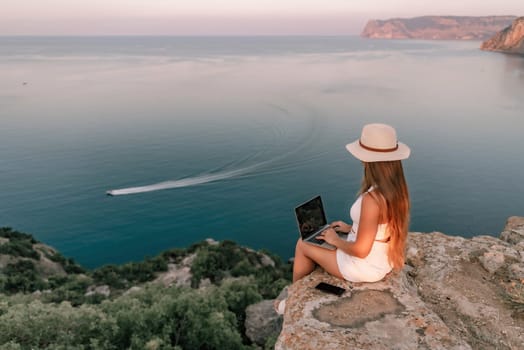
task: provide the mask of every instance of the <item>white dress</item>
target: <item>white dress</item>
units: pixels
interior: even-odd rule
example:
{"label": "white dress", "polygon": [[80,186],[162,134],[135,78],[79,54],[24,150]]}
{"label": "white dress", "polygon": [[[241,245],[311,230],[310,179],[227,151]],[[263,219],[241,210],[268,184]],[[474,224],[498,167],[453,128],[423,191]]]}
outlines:
{"label": "white dress", "polygon": [[[356,282],[374,282],[382,279],[388,273],[393,269],[388,260],[388,254],[389,242],[379,242],[385,240],[390,236],[387,230],[387,224],[378,224],[377,233],[370,252],[368,256],[364,258],[360,258],[350,255],[339,249],[336,250],[336,257],[339,270],[344,278],[349,281]],[[353,224],[352,229],[347,238],[348,241],[354,242],[357,237],[358,228],[360,217],[362,202],[362,195],[360,195],[350,209],[350,214]],[[372,191],[371,188],[368,192]]]}

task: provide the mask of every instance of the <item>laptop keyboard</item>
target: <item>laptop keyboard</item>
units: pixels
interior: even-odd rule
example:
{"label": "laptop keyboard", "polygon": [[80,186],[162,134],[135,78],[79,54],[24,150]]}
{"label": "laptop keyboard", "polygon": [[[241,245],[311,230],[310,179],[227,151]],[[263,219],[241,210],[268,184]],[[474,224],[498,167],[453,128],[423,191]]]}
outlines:
{"label": "laptop keyboard", "polygon": [[306,241],[313,243],[320,244],[322,244],[326,242],[323,240],[318,239],[314,238],[311,238]]}

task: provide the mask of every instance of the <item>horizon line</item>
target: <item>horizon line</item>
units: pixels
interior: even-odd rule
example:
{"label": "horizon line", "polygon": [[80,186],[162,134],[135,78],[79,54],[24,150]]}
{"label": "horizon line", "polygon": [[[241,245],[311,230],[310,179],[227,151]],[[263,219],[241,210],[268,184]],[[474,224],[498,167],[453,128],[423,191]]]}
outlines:
{"label": "horizon line", "polygon": [[273,37],[277,36],[286,37],[304,37],[308,36],[327,37],[338,37],[359,36],[361,35],[356,33],[352,34],[286,34],[281,34],[0,34],[0,37]]}

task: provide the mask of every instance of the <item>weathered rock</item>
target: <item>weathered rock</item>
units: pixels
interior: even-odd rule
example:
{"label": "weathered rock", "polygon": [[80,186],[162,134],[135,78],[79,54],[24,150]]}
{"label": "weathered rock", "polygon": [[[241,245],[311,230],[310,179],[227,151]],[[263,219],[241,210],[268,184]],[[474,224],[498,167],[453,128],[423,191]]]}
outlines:
{"label": "weathered rock", "polygon": [[497,33],[489,39],[481,44],[481,50],[500,51],[510,53],[515,53],[524,54],[524,17],[520,17],[515,19],[512,24]]}
{"label": "weathered rock", "polygon": [[139,292],[142,290],[142,287],[137,286],[133,286],[123,293],[125,295],[127,295]]}
{"label": "weathered rock", "polygon": [[513,216],[507,219],[506,225],[503,231],[500,236],[501,239],[512,244],[518,245],[520,242],[524,242],[524,217]]}
{"label": "weathered rock", "polygon": [[436,40],[485,40],[510,24],[517,17],[513,16],[487,16],[479,17],[457,16],[424,16],[412,18],[396,18],[385,20],[369,20],[360,36],[370,38],[393,39],[413,39]]}
{"label": "weathered rock", "polygon": [[500,252],[494,251],[488,251],[490,252],[485,252],[480,258],[479,256],[479,260],[482,266],[489,272],[493,274],[494,273],[500,268],[504,265],[505,261],[504,256],[505,255]]}
{"label": "weathered rock", "polygon": [[253,342],[259,345],[264,345],[267,339],[272,336],[276,335],[280,332],[282,325],[282,318],[275,312],[272,300],[265,300],[258,303],[248,306],[246,310],[246,316],[245,325],[247,337]]}
{"label": "weathered rock", "polygon": [[[375,283],[351,283],[341,281],[319,269],[289,287],[289,295],[286,306],[283,329],[274,349],[415,349],[419,348],[466,349],[470,348],[466,342],[455,336],[437,314],[427,307],[417,294],[416,288],[410,284],[404,273],[390,275],[382,281]],[[313,288],[321,281],[340,286],[348,290],[340,297],[326,294]]]}
{"label": "weathered rock", "polygon": [[509,276],[511,279],[524,281],[524,263],[514,263],[516,264],[511,264],[508,269],[509,273]]}
{"label": "weathered rock", "polygon": [[[189,287],[191,284],[192,273],[191,272],[191,267],[197,255],[194,253],[187,256],[178,264],[172,263],[168,264],[168,270],[164,272],[158,274],[155,280],[156,283],[159,283],[167,287],[174,285],[181,287]],[[206,241],[209,245],[214,245],[219,243],[209,237]]]}
{"label": "weathered rock", "polygon": [[269,266],[274,267],[275,265],[275,263],[272,258],[265,254],[260,252],[258,252],[251,248],[245,247],[244,248],[247,252],[255,254],[259,257],[261,265],[264,266]]}
{"label": "weathered rock", "polygon": [[[510,218],[502,235],[505,240],[489,236],[478,236],[471,239],[450,236],[440,233],[409,233],[407,252],[407,264],[401,273],[390,273],[383,281],[375,283],[352,283],[339,280],[318,269],[308,276],[290,286],[282,330],[275,349],[515,349],[524,349],[524,282],[522,278],[524,269],[523,241],[519,239],[524,222],[524,218]],[[325,294],[313,288],[321,281],[341,286],[347,290],[341,297]]]}
{"label": "weathered rock", "polygon": [[[519,255],[511,245],[494,237],[480,236],[468,240],[458,237],[452,237],[437,233],[428,234],[412,233],[409,238],[409,246],[413,245],[424,252],[423,263],[417,266],[412,276],[413,282],[418,288],[418,294],[425,304],[440,316],[455,336],[459,336],[474,349],[515,349],[524,347],[524,321],[514,318],[513,309],[505,301],[502,281],[510,278],[508,262]],[[482,258],[488,255],[496,257],[491,270],[482,264]],[[504,264],[497,260],[504,258]]]}
{"label": "weathered rock", "polygon": [[183,259],[181,264],[184,266],[186,266],[191,267],[193,262],[197,255],[193,253],[189,255]]}
{"label": "weathered rock", "polygon": [[188,266],[173,264],[168,264],[168,271],[159,274],[155,281],[155,282],[160,283],[164,286],[167,287],[174,285],[179,286],[185,286],[189,287],[191,284],[191,279],[192,275],[191,272],[191,268]]}
{"label": "weathered rock", "polygon": [[200,280],[198,287],[200,289],[207,288],[213,286],[213,284],[209,278],[204,278]]}
{"label": "weathered rock", "polygon": [[35,265],[38,272],[43,276],[52,276],[54,275],[63,276],[67,275],[62,265],[59,263],[51,260],[48,256],[53,256],[57,254],[57,251],[53,248],[44,244],[38,243],[33,244],[33,249],[39,254],[40,258]]}
{"label": "weathered rock", "polygon": [[269,256],[265,254],[260,254],[260,257],[262,266],[269,266],[273,267],[275,266],[275,262]]}
{"label": "weathered rock", "polygon": [[110,287],[107,285],[102,285],[98,286],[92,286],[88,287],[87,291],[85,294],[85,296],[91,296],[97,294],[104,295],[102,296],[108,297],[111,293]]}
{"label": "weathered rock", "polygon": [[205,243],[208,243],[210,245],[215,246],[219,244],[220,243],[212,238],[208,238],[204,240],[207,242]]}

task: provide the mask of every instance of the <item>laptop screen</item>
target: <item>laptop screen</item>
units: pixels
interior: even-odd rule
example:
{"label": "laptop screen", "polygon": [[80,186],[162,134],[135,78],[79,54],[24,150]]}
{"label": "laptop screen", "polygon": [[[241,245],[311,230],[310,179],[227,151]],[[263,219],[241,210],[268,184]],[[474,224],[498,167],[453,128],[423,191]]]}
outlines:
{"label": "laptop screen", "polygon": [[305,203],[295,208],[295,212],[301,237],[304,239],[308,237],[312,234],[316,232],[327,224],[326,218],[322,203],[321,197],[317,196]]}

